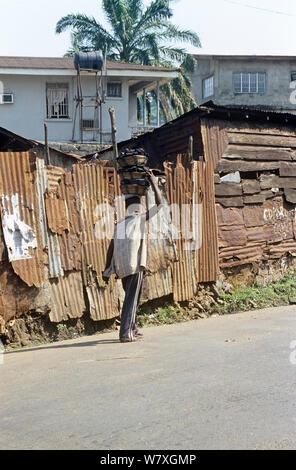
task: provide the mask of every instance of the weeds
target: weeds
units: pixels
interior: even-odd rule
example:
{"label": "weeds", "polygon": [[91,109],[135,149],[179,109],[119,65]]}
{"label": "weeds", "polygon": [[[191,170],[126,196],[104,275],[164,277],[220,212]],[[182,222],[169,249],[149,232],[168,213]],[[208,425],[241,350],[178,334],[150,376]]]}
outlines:
{"label": "weeds", "polygon": [[[221,293],[218,302],[214,302],[209,308],[207,312],[208,316],[211,314],[217,314],[221,315],[269,307],[288,305],[291,303],[291,298],[296,304],[296,277],[294,271],[277,281],[264,286],[256,283],[247,287],[236,287],[229,293]],[[166,303],[164,306],[156,308],[145,306],[141,306],[138,310],[137,322],[140,327],[183,322],[195,319],[199,317],[196,313],[196,308],[191,309],[188,307],[177,306]]]}
{"label": "weeds", "polygon": [[244,288],[237,287],[230,293],[225,293],[220,296],[221,302],[219,308],[219,313],[224,314],[255,309],[278,306],[287,305],[289,304],[292,297],[296,297],[296,278],[294,274],[290,274],[277,281],[269,284],[265,286],[257,284],[256,283],[248,287]]}
{"label": "weeds", "polygon": [[139,327],[148,326],[152,326],[164,324],[170,324],[182,322],[191,320],[195,317],[190,310],[190,309],[172,305],[166,304],[162,307],[159,307],[155,309],[142,307],[138,308],[137,323]]}
{"label": "weeds", "polygon": [[57,324],[57,330],[60,332],[65,331],[67,329],[67,325],[63,324],[59,323],[61,324]]}

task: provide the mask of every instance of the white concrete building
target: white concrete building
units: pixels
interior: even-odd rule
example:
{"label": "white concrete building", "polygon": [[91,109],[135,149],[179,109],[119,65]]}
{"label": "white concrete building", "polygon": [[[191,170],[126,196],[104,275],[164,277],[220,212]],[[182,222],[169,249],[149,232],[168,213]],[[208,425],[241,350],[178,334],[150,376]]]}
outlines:
{"label": "white concrete building", "polygon": [[[18,134],[35,140],[44,141],[44,122],[48,128],[48,141],[53,142],[81,142],[80,115],[79,111],[75,114],[77,91],[77,73],[74,67],[73,58],[4,57],[0,57],[0,125]],[[95,106],[96,86],[95,73],[81,72],[82,87],[84,99],[83,116],[82,122],[84,142],[100,142],[100,129],[101,131],[101,143],[110,143],[111,136],[110,129],[110,119],[108,111],[110,106],[115,107],[118,141],[128,139],[133,135],[149,127],[145,115],[141,124],[137,120],[137,95],[143,95],[151,89],[159,89],[160,85],[176,77],[178,72],[174,69],[113,62],[107,61],[106,73],[102,77],[102,87],[105,97],[101,112],[95,113]],[[159,127],[159,112],[153,125]],[[102,73],[98,73],[98,82]]]}
{"label": "white concrete building", "polygon": [[200,54],[195,56],[198,65],[192,78],[194,93],[198,106],[210,100],[218,105],[227,106],[245,106],[263,109],[272,109],[283,112],[296,113],[296,56],[238,55],[212,55]]}

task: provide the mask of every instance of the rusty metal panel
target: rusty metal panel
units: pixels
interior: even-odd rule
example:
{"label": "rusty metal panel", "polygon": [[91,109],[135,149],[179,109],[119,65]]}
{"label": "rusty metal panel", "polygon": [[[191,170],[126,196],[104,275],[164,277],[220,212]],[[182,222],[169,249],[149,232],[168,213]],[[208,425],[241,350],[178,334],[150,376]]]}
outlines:
{"label": "rusty metal panel", "polygon": [[252,262],[261,260],[263,258],[264,250],[264,244],[258,245],[248,244],[244,247],[233,247],[220,250],[219,258],[220,260],[220,268],[238,266],[243,264],[247,264]]}
{"label": "rusty metal panel", "polygon": [[38,158],[36,164],[37,164],[36,187],[38,207],[39,217],[39,223],[42,243],[43,251],[48,253],[49,277],[53,277],[62,276],[64,273],[61,260],[60,246],[57,235],[51,232],[48,227],[46,213],[44,194],[49,187],[46,168],[43,160]]}
{"label": "rusty metal panel", "polygon": [[110,285],[101,288],[98,284],[96,273],[91,270],[88,273],[88,281],[86,286],[86,290],[89,304],[89,310],[92,320],[96,321],[109,319],[120,315],[118,293],[117,284],[114,280],[110,282]]}
{"label": "rusty metal panel", "polygon": [[204,149],[204,157],[205,161],[213,164],[214,169],[219,161],[228,145],[228,141],[227,134],[225,129],[227,125],[227,121],[211,119],[203,118],[201,120],[201,132]]}
{"label": "rusty metal panel", "polygon": [[217,204],[219,217],[219,243],[220,249],[219,258],[221,263],[221,267],[231,267],[249,263],[255,261],[265,260],[273,258],[278,258],[288,253],[295,255],[295,211],[294,207],[286,207],[281,196],[265,201],[261,206],[247,206],[240,210],[240,216],[235,218],[241,225],[225,225],[230,216],[229,209],[225,209]]}
{"label": "rusty metal panel", "polygon": [[[165,188],[162,184],[163,207],[158,211],[158,213],[146,222],[147,236],[147,257],[146,272],[153,273],[166,270],[171,264],[175,262],[177,257],[175,244],[173,239],[172,224],[170,209],[167,203]],[[155,199],[155,195],[152,189],[150,188],[146,196],[146,210],[149,210],[156,204]]]}
{"label": "rusty metal panel", "polygon": [[[113,210],[112,206],[115,196],[120,194],[119,185],[119,179],[113,168],[108,168],[96,161],[93,165],[76,165],[74,168],[74,181],[76,193],[79,195],[80,203],[80,215],[82,223],[81,230],[81,237],[83,249],[83,270],[90,266],[97,274],[100,287],[105,287],[101,274],[105,266],[106,256],[110,240],[113,235],[114,227]],[[107,227],[110,239],[102,233]],[[107,223],[106,228],[102,223],[103,219]]]}
{"label": "rusty metal panel", "polygon": [[2,221],[5,242],[8,249],[8,253],[9,259],[15,272],[27,285],[32,286],[40,287],[44,284],[45,274],[41,237],[40,236],[38,206],[35,184],[36,178],[36,154],[29,152],[4,152],[0,154],[0,190]]}
{"label": "rusty metal panel", "polygon": [[[120,187],[119,178],[113,168],[105,167],[105,163],[95,162],[93,164],[77,165],[74,168],[74,184],[76,193],[79,197],[80,203],[81,234],[82,248],[82,266],[83,280],[87,293],[91,309],[91,315],[93,319],[107,319],[119,315],[118,304],[118,300],[119,295],[116,281],[112,278],[107,287],[102,278],[102,272],[105,267],[107,251],[109,246],[110,240],[99,230],[103,227],[98,225],[104,216],[108,222],[110,238],[113,236],[114,226],[112,219],[113,210],[104,212],[108,204],[110,204],[110,210],[116,196],[120,194]],[[101,212],[103,206],[103,212]]]}
{"label": "rusty metal panel", "polygon": [[[175,220],[175,214],[172,213],[172,224],[180,230],[175,241],[178,255],[178,261],[174,263],[172,268],[173,274],[173,290],[174,300],[179,301],[187,300],[193,297],[197,289],[196,268],[196,260],[195,247],[192,247],[192,239],[188,239],[188,234],[184,231],[193,233],[192,220],[192,199],[193,193],[192,170],[191,165],[185,166],[182,165],[182,157],[180,154],[177,158],[176,168],[174,168],[166,162],[165,167],[167,182],[167,196],[169,203],[179,206],[179,211],[177,214],[177,220]],[[183,211],[186,211],[188,215],[183,223]]]}
{"label": "rusty metal panel", "polygon": [[99,286],[104,287],[101,275],[105,265],[106,255],[108,248],[108,241],[101,233],[97,234],[100,238],[96,237],[96,224],[99,218],[97,214],[101,204],[108,202],[106,198],[107,188],[106,180],[104,178],[104,172],[103,168],[97,165],[90,166],[76,165],[74,170],[75,178],[75,182],[81,205],[80,213],[82,222],[82,231],[81,235],[83,251],[83,270],[85,271],[88,266],[96,272],[99,279]]}
{"label": "rusty metal panel", "polygon": [[46,169],[48,185],[48,188],[53,191],[57,190],[61,181],[66,170],[62,168],[54,166],[47,166]]}
{"label": "rusty metal panel", "polygon": [[59,168],[49,167],[47,173],[49,180],[49,185],[51,189],[46,191],[45,196],[46,209],[48,224],[51,233],[56,233],[59,246],[61,261],[64,271],[80,270],[82,257],[81,246],[81,225],[79,209],[79,198],[75,191],[72,174]]}
{"label": "rusty metal panel", "polygon": [[65,202],[60,196],[58,192],[47,190],[45,192],[45,203],[47,218],[48,225],[49,229],[53,232],[61,235],[64,231],[69,230],[69,224]]}
{"label": "rusty metal panel", "polygon": [[51,297],[52,301],[50,316],[50,320],[53,322],[58,322],[65,321],[71,318],[81,318],[86,310],[86,305],[85,305],[81,272],[68,272],[62,277],[55,278],[50,280]]}
{"label": "rusty metal panel", "polygon": [[31,311],[36,311],[40,314],[47,315],[50,308],[50,300],[49,287],[47,282],[40,288],[29,286],[21,280],[19,276],[14,271],[11,264],[6,262],[0,264],[0,327],[11,320],[13,320]]}
{"label": "rusty metal panel", "polygon": [[61,249],[61,254],[63,266],[66,271],[73,270],[82,270],[82,250],[81,231],[80,208],[80,201],[78,196],[76,193],[73,180],[73,175],[69,172],[65,173],[59,188],[59,196],[64,201],[67,221],[68,228],[62,232],[62,234],[58,236]]}
{"label": "rusty metal panel", "polygon": [[170,295],[173,291],[172,269],[170,266],[168,269],[156,272],[155,274],[145,276],[143,286],[140,303],[143,303],[155,299]]}
{"label": "rusty metal panel", "polygon": [[215,201],[214,180],[214,163],[210,162],[195,162],[197,174],[196,179],[198,183],[195,192],[195,196],[196,204],[202,206],[202,233],[201,246],[197,253],[198,259],[198,282],[208,282],[217,280],[219,271],[218,244],[217,221]]}

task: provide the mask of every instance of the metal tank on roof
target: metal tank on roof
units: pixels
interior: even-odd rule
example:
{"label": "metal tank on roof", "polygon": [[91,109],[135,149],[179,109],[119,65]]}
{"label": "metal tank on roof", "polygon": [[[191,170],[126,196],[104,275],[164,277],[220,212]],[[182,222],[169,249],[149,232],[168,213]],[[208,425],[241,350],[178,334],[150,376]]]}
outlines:
{"label": "metal tank on roof", "polygon": [[75,53],[74,58],[74,65],[76,70],[88,70],[101,71],[103,66],[103,55],[101,51],[94,51],[92,52],[79,52]]}

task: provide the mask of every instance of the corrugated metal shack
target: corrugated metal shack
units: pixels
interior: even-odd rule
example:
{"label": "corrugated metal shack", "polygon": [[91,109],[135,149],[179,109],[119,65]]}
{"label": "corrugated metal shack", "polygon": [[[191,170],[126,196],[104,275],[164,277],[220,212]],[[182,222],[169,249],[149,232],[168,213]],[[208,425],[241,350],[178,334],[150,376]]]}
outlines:
{"label": "corrugated metal shack", "polygon": [[[21,152],[24,151],[34,151],[38,157],[47,162],[47,149],[44,143],[18,135],[11,131],[0,126],[0,152],[15,151]],[[63,152],[50,146],[49,145],[48,150],[49,150],[50,164],[64,168],[71,171],[73,164],[82,159],[77,155]]]}
{"label": "corrugated metal shack", "polygon": [[[178,154],[188,152],[189,138],[193,136],[193,159],[213,165],[215,174],[215,196],[218,227],[219,267],[230,274],[235,267],[259,263],[265,261],[279,260],[287,256],[292,264],[296,251],[295,220],[296,186],[296,115],[238,107],[234,108],[217,106],[210,102],[151,132],[119,144],[119,149],[140,146],[149,151],[154,165],[160,168],[165,160],[175,161]],[[104,158],[110,154],[110,150],[106,150],[99,155]]]}
{"label": "corrugated metal shack", "polygon": [[[166,180],[165,189],[168,203],[178,205],[189,204],[190,237],[179,227],[179,237],[176,241],[178,261],[171,264],[161,255],[163,247],[156,242],[150,253],[150,272],[145,281],[142,302],[172,294],[176,301],[189,300],[196,292],[198,283],[216,281],[219,275],[219,268],[229,273],[237,267],[295,256],[296,250],[295,211],[296,195],[296,139],[295,132],[296,116],[252,110],[223,108],[210,105],[198,108],[153,132],[120,144],[119,149],[143,146],[150,155],[149,165],[162,170]],[[61,165],[49,166],[34,152],[17,151],[12,148],[10,152],[0,152],[0,196],[1,213],[0,254],[0,326],[3,334],[7,322],[29,312],[38,312],[49,317],[52,322],[59,322],[74,318],[80,318],[86,313],[94,322],[119,316],[121,292],[120,282],[114,280],[107,286],[102,282],[101,273],[104,269],[108,240],[95,236],[103,215],[97,209],[100,204],[114,204],[115,197],[120,195],[119,181],[113,167],[99,158],[71,164],[71,171]],[[201,209],[197,216],[193,209],[193,202]],[[198,219],[202,224],[202,232],[198,233]],[[109,156],[106,151],[99,155],[103,159]],[[119,218],[124,208],[119,207]],[[188,145],[192,135],[193,146]],[[196,241],[202,239],[201,247]]]}
{"label": "corrugated metal shack", "polygon": [[[102,229],[102,217],[109,217],[100,211],[103,203],[113,205],[116,197],[120,196],[120,180],[113,167],[105,165],[109,162],[89,161],[74,164],[71,172],[64,168],[56,166],[46,166],[44,160],[38,157],[35,152],[0,152],[0,207],[1,211],[0,256],[0,322],[3,335],[6,323],[27,313],[38,312],[48,316],[53,323],[82,317],[85,312],[95,321],[110,319],[120,315],[121,282],[113,279],[107,287],[100,276],[104,269],[109,240],[97,236],[97,231]],[[217,235],[212,236],[216,221],[213,193],[214,177],[212,164],[188,161],[188,156],[179,155],[175,164],[166,163],[164,171],[167,182],[165,189],[168,203],[177,205],[188,204],[189,210],[187,217],[190,226],[181,225],[177,228],[180,236],[176,241],[178,261],[171,264],[171,258],[162,255],[169,252],[166,246],[167,241],[156,238],[149,246],[148,259],[148,273],[143,290],[142,302],[172,294],[177,302],[193,298],[199,282],[217,279],[218,266]],[[197,250],[195,242],[197,238],[192,206],[192,200],[205,207],[200,216],[204,218],[203,231],[204,245],[212,248]],[[118,208],[118,218],[122,217],[123,205]],[[183,234],[183,229],[190,233]]]}

